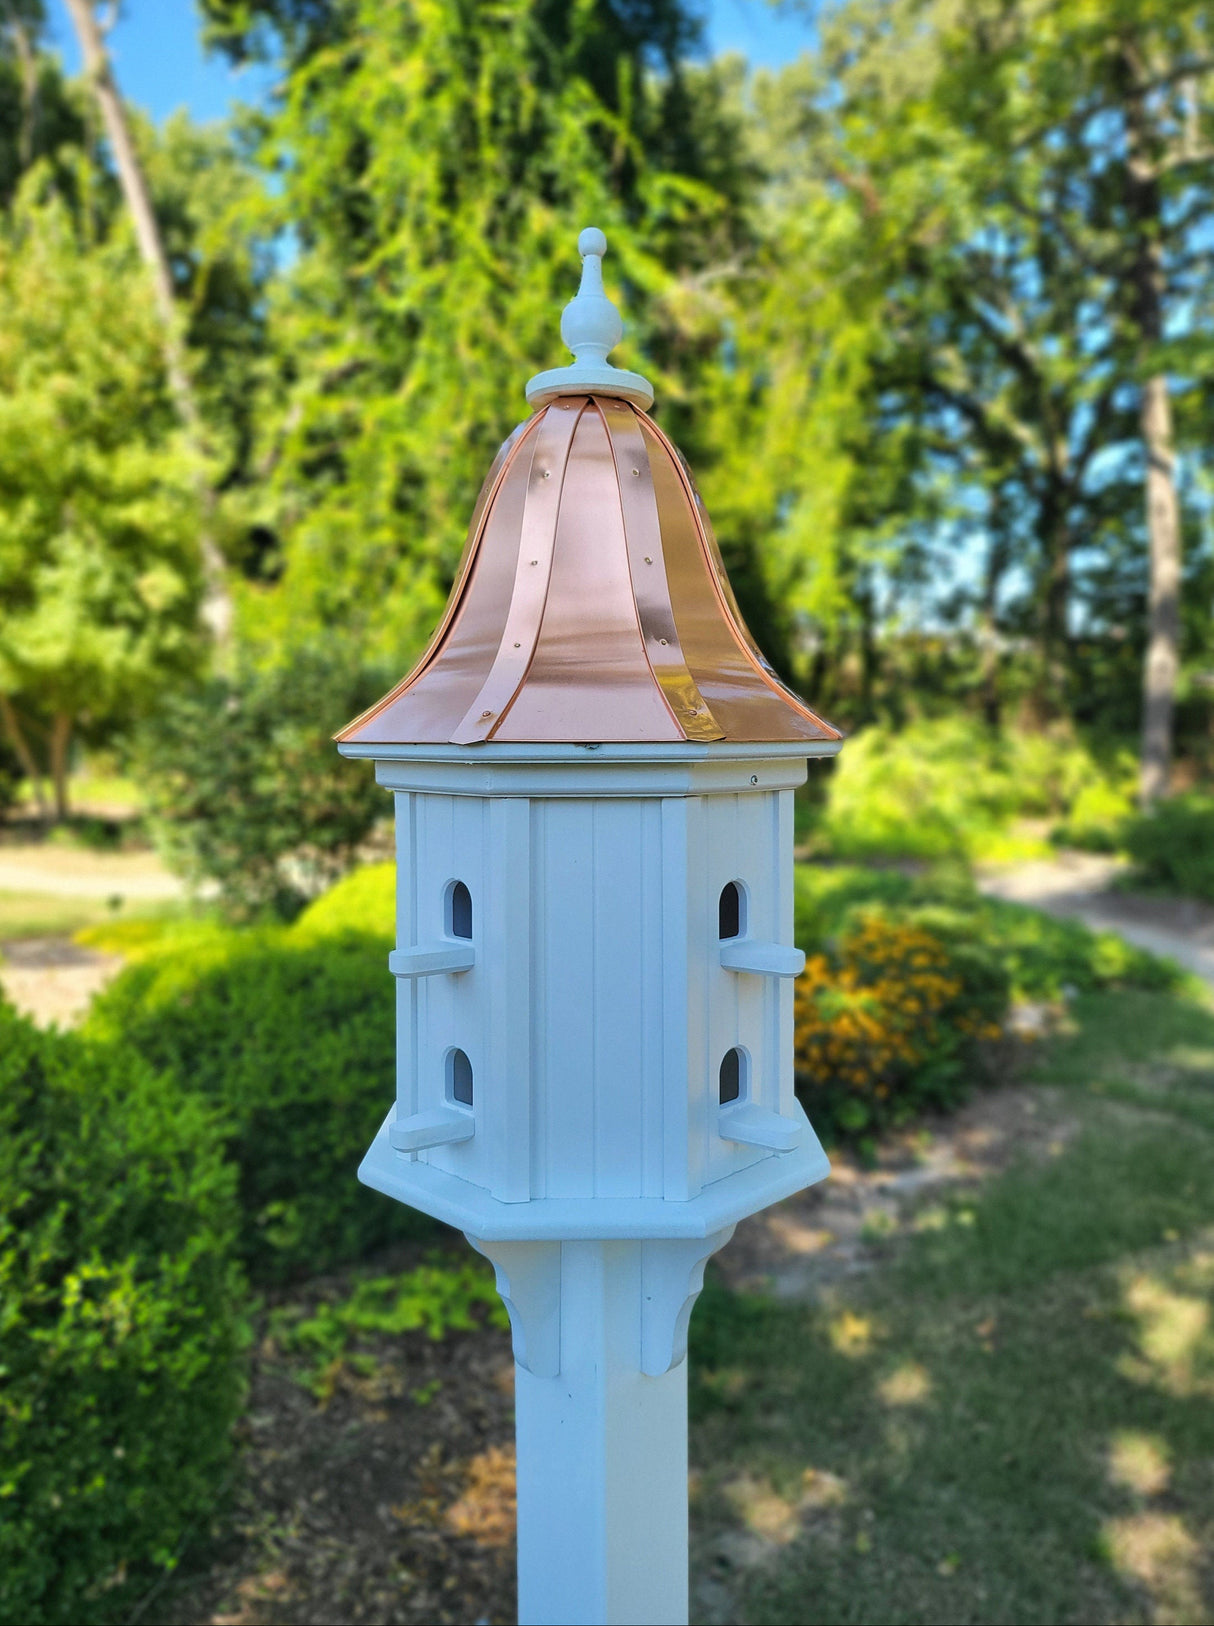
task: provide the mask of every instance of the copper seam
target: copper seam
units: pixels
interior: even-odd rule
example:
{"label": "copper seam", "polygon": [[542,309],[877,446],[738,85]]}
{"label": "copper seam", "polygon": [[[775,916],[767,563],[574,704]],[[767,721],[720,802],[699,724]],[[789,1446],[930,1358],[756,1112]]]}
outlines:
{"label": "copper seam", "polygon": [[415,685],[435,659],[460,607],[496,496],[531,430],[537,426],[545,412],[540,412],[517,427],[503,444],[483,483],[473,513],[468,534],[445,609],[433,634],[420,657],[404,678],[385,695],[353,720],[333,737],[338,741],[345,740],[363,725],[378,715]]}
{"label": "copper seam", "polygon": [[644,413],[646,421],[668,451],[689,503],[704,559],[713,588],[733,638],[764,684],[781,699],[791,704],[810,721],[827,731],[831,738],[842,739],[841,732],[814,713],[798,696],[778,679],[738,625],[740,615],[735,615],[722,588],[723,561],[720,571],[714,562],[713,553],[720,555],[713,536],[711,546],[707,537],[699,503],[676,448],[651,417]]}
{"label": "copper seam", "polygon": [[688,739],[717,740],[725,735],[699,689],[686,662],[678,632],[667,575],[656,496],[647,449],[633,409],[606,398],[593,400],[604,422],[612,452],[623,515],[627,558],[632,584],[634,602],[644,653],[662,698]]}
{"label": "copper seam", "polygon": [[575,430],[586,404],[582,402],[552,402],[547,408],[535,442],[524,505],[514,583],[498,649],[481,689],[449,739],[456,744],[482,743],[492,737],[526,679],[539,638],[550,581],[557,525],[568,458]]}

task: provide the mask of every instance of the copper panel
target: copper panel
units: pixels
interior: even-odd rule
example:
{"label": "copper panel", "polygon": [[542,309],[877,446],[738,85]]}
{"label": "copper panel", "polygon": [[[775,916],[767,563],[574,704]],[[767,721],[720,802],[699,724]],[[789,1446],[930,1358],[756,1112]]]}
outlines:
{"label": "copper panel", "polygon": [[[483,615],[474,614],[472,620],[504,618],[507,600],[504,573],[509,561],[502,548],[510,549],[519,529],[512,519],[516,507],[520,516],[530,453],[527,433],[537,427],[542,414],[520,423],[502,446],[481,489],[458,570],[444,613],[423,655],[400,683],[336,735],[337,740],[388,743],[427,743],[444,741],[472,698],[478,678],[473,654],[470,672],[467,661],[452,660],[448,649],[443,650],[444,676],[442,690],[429,686],[422,693],[416,688],[435,659],[446,636],[469,597],[478,600]],[[469,691],[462,703],[456,692],[461,686]],[[502,490],[513,483],[516,491]]]}
{"label": "copper panel", "polygon": [[496,741],[578,742],[679,740],[685,737],[655,681],[644,650],[633,593],[615,465],[602,416],[593,407],[579,417],[562,492],[550,586],[541,631],[526,683],[493,736]]}
{"label": "copper panel", "polygon": [[634,410],[618,401],[606,398],[596,402],[606,425],[615,464],[636,610],[650,666],[666,700],[688,739],[719,740],[724,734],[692,678],[684,658],[667,582],[661,524],[646,445]]}
{"label": "copper panel", "polygon": [[792,706],[823,733],[813,737],[842,740],[842,733],[820,717],[780,679],[754,639],[740,611],[709,516],[686,460],[655,423],[646,417],[646,423],[655,430],[657,437],[670,453],[694,512],[702,543],[707,555],[714,586],[721,596],[732,629],[768,684],[781,700]]}
{"label": "copper panel", "polygon": [[671,596],[688,667],[727,738],[746,741],[813,740],[833,739],[839,737],[776,679],[753,651],[733,618],[673,449],[649,419],[638,414],[638,422],[650,451],[656,496],[661,515]]}
{"label": "copper panel", "polygon": [[514,572],[506,614],[491,665],[479,690],[449,737],[455,744],[477,743],[492,736],[527,675],[536,647],[548,594],[561,498],[571,446],[585,403],[582,399],[560,400],[548,408],[535,440],[514,557]]}
{"label": "copper panel", "polygon": [[618,400],[581,397],[558,400],[519,427],[503,447],[481,493],[455,586],[428,651],[403,682],[337,737],[362,743],[627,742],[728,739],[742,741],[821,740],[840,737],[780,683],[753,643],[737,609],[706,514],[677,451],[644,413]]}
{"label": "copper panel", "polygon": [[658,435],[675,459],[684,485],[689,493],[703,540],[706,546],[728,609],[750,653],[766,672],[789,693],[776,675],[774,669],[752,635],[742,613],[731,584],[720,547],[709,515],[701,495],[692,470],[683,454],[655,424]]}

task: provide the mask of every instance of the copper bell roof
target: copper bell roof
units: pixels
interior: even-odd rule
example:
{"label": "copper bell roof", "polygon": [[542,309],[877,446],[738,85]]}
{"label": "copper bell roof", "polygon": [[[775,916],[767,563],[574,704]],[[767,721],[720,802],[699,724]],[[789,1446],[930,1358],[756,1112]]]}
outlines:
{"label": "copper bell roof", "polygon": [[408,677],[337,736],[340,743],[368,745],[530,743],[835,741],[841,736],[781,683],[750,637],[734,599],[707,514],[681,455],[643,409],[653,395],[644,378],[613,368],[604,358],[620,335],[619,317],[601,289],[602,234],[588,229],[578,241],[585,260],[582,290],[566,309],[561,331],[577,360],[532,379],[527,396],[540,407],[504,444],[483,486],[445,613],[427,650]]}

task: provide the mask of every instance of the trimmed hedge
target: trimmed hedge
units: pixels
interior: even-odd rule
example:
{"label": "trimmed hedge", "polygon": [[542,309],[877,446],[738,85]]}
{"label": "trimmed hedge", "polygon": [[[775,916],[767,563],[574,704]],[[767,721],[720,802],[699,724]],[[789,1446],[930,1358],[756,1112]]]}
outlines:
{"label": "trimmed hedge", "polygon": [[131,1051],[37,1028],[0,1002],[0,1622],[104,1621],[125,1618],[156,1567],[170,1566],[185,1532],[212,1511],[230,1453],[231,1428],[241,1400],[242,1280],[233,1249],[238,1223],[234,1171],[225,1163],[212,1116],[202,1102],[180,1092]]}
{"label": "trimmed hedge", "polygon": [[386,953],[394,942],[396,867],[393,861],[365,865],[350,872],[309,905],[292,926],[291,937],[296,942],[314,942],[326,937],[352,932],[369,936],[383,937]]}
{"label": "trimmed hedge", "polygon": [[129,1044],[155,1068],[167,1071],[182,1094],[197,1094],[221,1110],[226,1147],[237,1166],[244,1221],[239,1246],[254,1278],[269,1283],[329,1268],[400,1237],[431,1234],[433,1222],[357,1184],[356,1170],[394,1095],[394,1006],[385,939],[347,931],[315,937],[280,928],[241,931],[216,930],[176,946],[171,941],[127,967],[94,1004],[86,1030],[98,1039]]}

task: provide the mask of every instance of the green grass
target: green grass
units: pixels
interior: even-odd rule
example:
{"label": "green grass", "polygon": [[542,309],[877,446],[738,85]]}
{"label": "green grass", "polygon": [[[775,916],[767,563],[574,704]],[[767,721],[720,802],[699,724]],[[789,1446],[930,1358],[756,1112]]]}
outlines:
{"label": "green grass", "polygon": [[172,900],[139,903],[115,909],[106,898],[68,896],[46,893],[0,891],[0,956],[4,941],[43,936],[73,936],[84,946],[97,948],[101,952],[127,953],[131,945],[157,940],[187,927],[197,914],[188,903]]}
{"label": "green grass", "polygon": [[[119,774],[86,772],[71,775],[68,791],[69,803],[74,812],[81,813],[102,807],[109,814],[133,814],[143,810],[146,796],[135,781]],[[37,804],[33,785],[23,780],[17,787],[17,805],[26,810],[33,810]]]}
{"label": "green grass", "polygon": [[758,1622],[1204,1621],[1214,1617],[1214,1019],[1210,1006],[1184,993],[1121,991],[1077,999],[1071,1031],[1042,1050],[1034,1077],[1081,1130],[1041,1165],[1022,1165],[932,1211],[885,1271],[813,1308],[784,1306],[710,1289],[694,1323],[693,1452],[699,1463],[697,1515],[706,1548],[746,1553],[739,1617]]}
{"label": "green grass", "polygon": [[111,919],[115,912],[104,898],[73,897],[46,893],[0,891],[0,941],[38,936],[67,935],[82,929]]}

